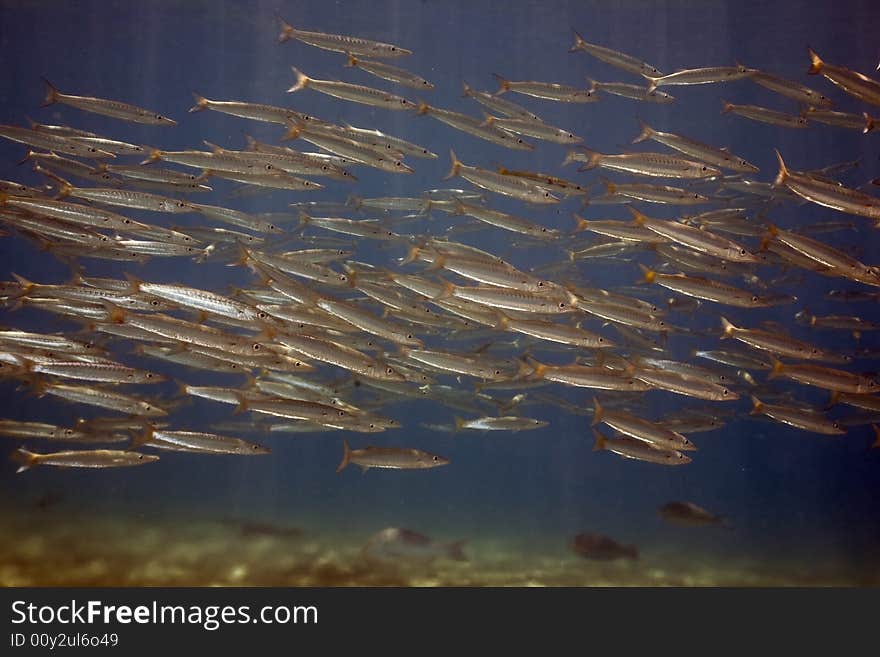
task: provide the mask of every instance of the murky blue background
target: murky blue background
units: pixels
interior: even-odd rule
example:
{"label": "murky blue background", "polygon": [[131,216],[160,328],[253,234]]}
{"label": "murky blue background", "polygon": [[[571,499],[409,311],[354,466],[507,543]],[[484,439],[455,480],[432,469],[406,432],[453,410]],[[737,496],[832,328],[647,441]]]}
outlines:
{"label": "murky blue background", "polygon": [[[880,10],[874,2],[778,3],[750,2],[444,2],[0,2],[0,123],[24,125],[26,116],[48,123],[65,123],[111,137],[173,150],[202,147],[202,140],[243,149],[245,133],[269,142],[280,137],[281,128],[210,112],[187,114],[193,91],[214,99],[285,105],[338,123],[374,128],[417,142],[440,154],[438,160],[413,160],[415,175],[395,176],[360,167],[357,186],[322,179],[326,189],[308,194],[280,192],[236,200],[224,196],[234,186],[218,183],[214,194],[196,200],[256,212],[285,212],[295,200],[344,200],[350,192],[363,196],[416,196],[426,188],[469,185],[461,179],[445,182],[451,147],[464,163],[544,171],[598,185],[602,173],[560,168],[566,147],[541,142],[533,153],[511,151],[456,131],[430,118],[348,103],[308,89],[288,95],[294,65],[311,77],[394,88],[360,70],[343,68],[344,56],[292,41],[278,45],[275,12],[302,29],[350,34],[396,43],[415,53],[392,62],[429,78],[437,88],[423,94],[397,87],[402,96],[478,116],[483,107],[461,96],[462,80],[479,89],[496,90],[493,72],[514,80],[543,80],[585,86],[588,80],[640,82],[584,53],[568,54],[574,27],[586,40],[636,55],[665,71],[740,62],[803,82],[831,96],[840,111],[880,111],[852,100],[819,76],[806,76],[808,44],[827,60],[870,74],[879,58]],[[445,537],[490,537],[564,549],[572,534],[595,530],[650,549],[728,555],[743,554],[875,564],[880,538],[880,450],[869,451],[871,427],[854,427],[843,437],[818,436],[749,416],[746,395],[734,405],[738,415],[722,430],[693,436],[700,449],[686,467],[666,468],[593,452],[588,416],[568,415],[549,405],[523,406],[522,413],[552,423],[540,432],[452,435],[421,429],[420,422],[451,423],[457,412],[426,400],[391,405],[384,412],[402,421],[403,429],[373,436],[332,433],[267,437],[272,456],[243,458],[164,453],[155,466],[115,471],[64,471],[45,467],[15,476],[12,463],[0,464],[0,498],[6,514],[32,514],[32,499],[54,490],[74,512],[187,518],[238,516],[294,523],[316,532],[357,536],[394,524]],[[797,105],[747,80],[724,84],[668,88],[678,102],[660,106],[607,95],[591,105],[568,105],[508,94],[549,122],[580,134],[591,149],[612,153],[627,150],[641,119],[656,128],[729,148],[762,168],[756,179],[769,182],[776,174],[775,147],[797,171],[861,157],[863,165],[844,179],[853,187],[880,175],[878,136],[817,124],[795,131],[721,113],[721,99],[797,112]],[[782,321],[793,335],[830,349],[849,351],[857,345],[846,332],[810,331],[794,322],[793,314],[806,305],[816,314],[854,314],[880,321],[876,303],[842,304],[823,300],[824,292],[858,285],[807,274],[794,290],[798,304],[753,312],[704,303],[696,314],[669,315],[674,323],[718,332],[722,312],[739,326]],[[247,269],[178,259],[155,260],[142,268],[98,260],[84,260],[87,274],[186,283],[222,292],[252,282]],[[453,459],[447,468],[412,472],[347,470],[336,476],[344,436],[356,447],[371,444],[415,446]],[[58,105],[41,109],[44,75],[62,91],[118,99],[156,110],[179,121],[174,129],[132,125]],[[70,268],[21,238],[0,239],[3,279],[14,272],[45,284],[66,281]],[[3,417],[66,423],[96,414],[48,397],[38,400],[0,381]],[[526,270],[567,257],[560,249],[517,246],[513,235],[492,229],[461,236]],[[673,499],[690,500],[731,519],[732,530],[685,531],[662,524],[655,508]],[[489,205],[568,231],[576,199],[548,209],[493,196]],[[868,220],[851,218],[858,229],[820,236],[874,264],[880,262],[876,233]],[[637,265],[593,260],[579,266],[584,280],[598,288],[632,284],[638,277]],[[850,217],[806,203],[772,208],[767,217],[785,228]],[[197,429],[233,415],[230,407],[199,400],[172,416],[174,427]],[[77,330],[77,325],[26,309],[3,313],[0,324],[36,330]],[[19,144],[0,140],[0,178],[36,183]],[[127,356],[127,360],[195,384],[238,385],[242,378],[208,374]],[[710,404],[653,390],[643,397],[647,417]],[[392,267],[405,250],[360,242],[356,259]],[[686,360],[694,347],[719,348],[718,338],[670,337],[670,356]],[[549,386],[540,390],[588,406],[592,391]],[[590,206],[586,217],[628,219],[622,206]],[[132,214],[167,225],[197,225],[200,217]],[[437,212],[428,228],[437,235],[458,219]],[[651,216],[674,217],[676,208],[641,204]],[[822,404],[825,393],[798,386],[799,398]],[[877,363],[861,359],[851,369],[874,372]],[[866,333],[862,345],[877,345],[876,337]],[[547,359],[571,362],[573,352]],[[16,445],[2,438],[5,453]]]}

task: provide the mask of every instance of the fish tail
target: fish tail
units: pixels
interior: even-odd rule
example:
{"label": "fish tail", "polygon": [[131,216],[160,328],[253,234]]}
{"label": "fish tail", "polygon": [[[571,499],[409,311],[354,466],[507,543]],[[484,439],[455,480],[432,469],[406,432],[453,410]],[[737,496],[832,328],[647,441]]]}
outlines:
{"label": "fish tail", "polygon": [[295,124],[291,124],[287,130],[281,138],[281,141],[287,141],[295,139],[299,137],[302,131],[301,127]]}
{"label": "fish tail", "polygon": [[141,292],[140,288],[142,281],[137,277],[131,274],[126,272],[124,275],[128,283],[128,287],[127,292],[130,294],[136,294]]}
{"label": "fish tail", "polygon": [[295,28],[284,20],[281,16],[276,14],[276,18],[277,17],[280,24],[280,32],[277,38],[277,43],[282,43],[287,41],[293,38]]}
{"label": "fish tail", "polygon": [[19,448],[10,455],[11,460],[19,465],[19,466],[15,473],[20,473],[25,471],[38,464],[39,455],[29,451],[23,448]]}
{"label": "fish tail", "polygon": [[468,559],[463,550],[468,540],[464,539],[462,540],[456,541],[448,545],[447,550],[447,554],[450,559],[457,561],[467,561]]}
{"label": "fish tail", "polygon": [[359,61],[350,53],[346,53],[347,59],[346,63],[343,65],[346,67],[356,67]]}
{"label": "fish tail", "polygon": [[592,452],[593,451],[602,451],[606,449],[607,445],[607,438],[597,430],[593,429],[593,433],[595,440]]}
{"label": "fish tail", "polygon": [[572,163],[576,161],[575,157],[576,155],[576,151],[572,149],[568,150],[564,159],[560,166],[565,166]]}
{"label": "fish tail", "polygon": [[400,262],[401,265],[409,264],[417,260],[419,255],[423,248],[417,245],[412,245],[408,250],[407,254]]}
{"label": "fish tail", "polygon": [[234,412],[234,415],[238,415],[245,412],[245,411],[249,410],[249,401],[247,397],[243,395],[239,394],[236,396],[239,402]]}
{"label": "fish tail", "polygon": [[524,354],[521,359],[521,360],[531,371],[529,375],[530,378],[535,378],[539,379],[544,377],[547,367],[546,365],[536,360],[535,358],[528,354]]}
{"label": "fish tail", "polygon": [[785,181],[789,174],[788,170],[780,153],[778,149],[774,149],[779,165],[779,171],[774,181],[773,185],[777,187],[783,185]]}
{"label": "fish tail", "polygon": [[437,296],[433,297],[433,300],[440,300],[449,298],[453,296],[456,286],[452,283],[448,281],[443,281],[443,290]]}
{"label": "fish tail", "polygon": [[144,160],[139,163],[142,165],[146,165],[161,160],[161,155],[162,153],[160,149],[153,148],[149,150],[149,156]]}
{"label": "fish tail", "polygon": [[772,368],[771,372],[769,373],[768,378],[770,380],[777,378],[784,373],[784,365],[782,362],[771,356]]}
{"label": "fish tail", "polygon": [[152,440],[154,433],[154,429],[152,425],[148,424],[145,427],[143,432],[138,434],[132,438],[128,447],[128,450],[134,450],[148,443]]}
{"label": "fish tail", "polygon": [[463,92],[461,97],[471,97],[473,94],[472,88],[470,87],[466,81],[462,81],[463,88]]}
{"label": "fish tail", "polygon": [[604,415],[604,409],[599,402],[598,397],[593,397],[593,405],[594,409],[593,418],[591,422],[591,426],[595,426],[602,423]]}
{"label": "fish tail", "polygon": [[456,155],[452,149],[450,149],[451,167],[449,173],[442,180],[446,180],[454,177],[458,175],[460,168],[462,163],[458,160]]}
{"label": "fish tail", "polygon": [[870,449],[875,449],[880,448],[880,428],[875,424],[871,425],[875,433],[875,441],[871,444]]}
{"label": "fish tail", "polygon": [[657,272],[648,268],[639,262],[639,266],[643,274],[643,278],[636,283],[642,283],[649,284],[654,282],[656,278]]}
{"label": "fish tail", "polygon": [[8,295],[10,299],[16,299],[20,297],[27,296],[32,291],[36,284],[29,280],[13,272],[12,275],[18,283],[20,287],[20,289]]}
{"label": "fish tail", "polygon": [[465,420],[457,416],[454,419],[454,426],[453,433],[456,433],[460,431],[464,430],[465,424]]}
{"label": "fish tail", "polygon": [[302,231],[304,228],[310,224],[312,218],[308,213],[303,210],[300,210],[299,215],[299,224],[297,228],[298,231]]}
{"label": "fish tail", "polygon": [[752,395],[750,398],[753,406],[749,414],[752,415],[758,415],[763,413],[764,409],[764,405],[756,396]]}
{"label": "fish tail", "polygon": [[602,156],[602,154],[588,149],[582,146],[581,149],[588,157],[588,161],[583,164],[580,170],[589,170],[597,167],[598,166]]}
{"label": "fish tail", "polygon": [[588,220],[582,217],[575,213],[573,213],[573,217],[576,223],[575,229],[571,232],[575,233],[580,232],[587,229],[590,223]]}
{"label": "fish tail", "polygon": [[202,111],[208,109],[208,99],[195,92],[192,92],[196,104],[187,111],[191,113]]}
{"label": "fish tail", "polygon": [[568,52],[570,53],[575,52],[580,50],[584,50],[586,43],[582,36],[577,31],[572,28],[572,31],[574,35],[574,44],[569,48]]}
{"label": "fish tail", "polygon": [[[635,208],[631,206],[627,207],[633,216],[633,220],[636,225],[640,226],[644,225],[648,217]],[[609,192],[613,193],[612,185],[609,182]]]}
{"label": "fish tail", "polygon": [[351,450],[346,440],[343,440],[343,456],[341,461],[336,470],[337,475],[339,473],[347,467],[350,461],[351,454]]}
{"label": "fish tail", "polygon": [[647,89],[647,93],[650,93],[656,90],[660,77],[648,77],[649,83]]}
{"label": "fish tail", "polygon": [[44,77],[41,78],[47,87],[44,102],[40,105],[43,107],[51,105],[59,101],[60,95],[58,89],[49,81]]}
{"label": "fish tail", "polygon": [[823,60],[819,56],[812,48],[808,47],[808,54],[811,60],[811,64],[807,72],[808,74],[813,75],[820,73],[824,65]]}
{"label": "fish tail", "polygon": [[728,101],[724,99],[721,99],[722,105],[722,113],[729,113],[733,108],[733,104]]}
{"label": "fish tail", "polygon": [[738,328],[723,316],[720,318],[722,325],[723,333],[721,337],[723,339],[733,336],[735,331]]}
{"label": "fish tail", "polygon": [[655,131],[643,121],[639,119],[640,129],[640,134],[630,143],[635,144],[640,143],[649,139],[651,139]]}
{"label": "fish tail", "polygon": [[493,76],[498,80],[499,84],[499,89],[494,95],[500,95],[511,89],[510,81],[506,79],[497,73],[493,73]]}
{"label": "fish tail", "polygon": [[862,130],[863,134],[866,134],[874,129],[875,125],[875,119],[870,116],[867,112],[863,112],[863,117],[865,120],[865,125]]}
{"label": "fish tail", "polygon": [[296,83],[287,90],[287,93],[295,92],[304,88],[308,85],[310,79],[304,74],[295,67],[291,66],[291,68],[296,77]]}
{"label": "fish tail", "polygon": [[431,107],[426,103],[422,101],[418,101],[416,113],[418,115],[424,115],[428,113]]}

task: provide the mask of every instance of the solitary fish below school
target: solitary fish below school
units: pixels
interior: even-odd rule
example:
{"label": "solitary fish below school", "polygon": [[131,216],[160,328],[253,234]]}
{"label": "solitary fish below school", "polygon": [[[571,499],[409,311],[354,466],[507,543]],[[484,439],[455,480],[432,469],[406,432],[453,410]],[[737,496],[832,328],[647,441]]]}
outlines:
{"label": "solitary fish below school", "polygon": [[572,550],[578,555],[586,559],[602,561],[612,561],[620,559],[638,560],[639,556],[638,548],[634,545],[626,546],[609,537],[600,534],[590,533],[581,533],[574,537],[571,544]]}
{"label": "solitary fish below school", "polygon": [[725,518],[711,513],[705,509],[691,502],[680,502],[677,501],[664,504],[658,510],[659,514],[663,519],[672,524],[685,527],[692,527],[707,526],[725,523]]}

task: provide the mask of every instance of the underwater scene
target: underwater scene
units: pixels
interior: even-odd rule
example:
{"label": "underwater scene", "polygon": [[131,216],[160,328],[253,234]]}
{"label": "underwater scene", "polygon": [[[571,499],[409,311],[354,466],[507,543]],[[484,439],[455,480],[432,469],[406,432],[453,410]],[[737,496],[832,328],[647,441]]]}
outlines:
{"label": "underwater scene", "polygon": [[212,2],[205,0],[51,2],[0,0],[0,56],[6,76],[0,92],[0,536],[0,586],[880,586],[880,83],[880,8],[874,3],[460,1]]}

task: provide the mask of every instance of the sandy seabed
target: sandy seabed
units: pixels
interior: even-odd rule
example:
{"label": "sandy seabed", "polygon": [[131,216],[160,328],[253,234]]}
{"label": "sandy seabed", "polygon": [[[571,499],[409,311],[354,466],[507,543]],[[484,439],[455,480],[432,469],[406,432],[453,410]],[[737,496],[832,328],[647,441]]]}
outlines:
{"label": "sandy seabed", "polygon": [[777,563],[755,559],[647,551],[636,561],[599,562],[583,559],[558,544],[522,546],[513,541],[489,537],[471,540],[466,547],[467,561],[437,559],[430,561],[382,560],[366,557],[362,550],[368,535],[319,533],[290,526],[245,523],[235,520],[155,519],[136,515],[76,517],[46,509],[23,517],[0,514],[0,586],[480,586],[880,586],[880,571],[867,572],[849,563],[788,561]]}

